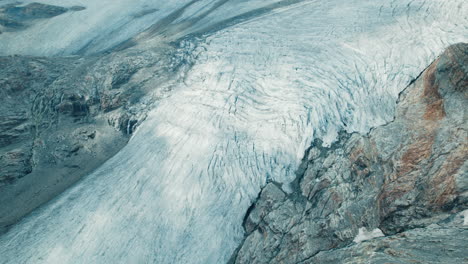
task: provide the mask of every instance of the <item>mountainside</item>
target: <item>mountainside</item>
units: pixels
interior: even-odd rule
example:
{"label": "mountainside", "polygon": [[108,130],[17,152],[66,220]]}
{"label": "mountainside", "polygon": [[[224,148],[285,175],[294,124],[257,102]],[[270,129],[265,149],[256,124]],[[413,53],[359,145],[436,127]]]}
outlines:
{"label": "mountainside", "polygon": [[[455,215],[465,209],[466,101],[466,47],[468,26],[467,5],[464,0],[248,0],[69,0],[18,1],[0,0],[0,234],[0,264],[35,263],[227,263],[324,261],[355,257],[353,249],[372,255],[375,246],[405,233],[422,240],[427,227],[443,240],[460,228],[461,215]],[[388,237],[356,244],[350,242],[383,235]],[[445,256],[460,260],[460,247]],[[464,244],[464,232],[451,243]],[[418,80],[420,73],[449,48]]]}
{"label": "mountainside", "polygon": [[449,48],[434,62],[407,88],[401,93],[397,104],[395,120],[374,129],[366,135],[342,133],[338,141],[325,148],[318,139],[308,150],[295,182],[295,190],[291,193],[285,193],[281,188],[281,184],[273,182],[267,184],[245,218],[244,225],[247,235],[240,249],[233,257],[233,263],[439,263],[462,263],[467,261],[468,229],[467,223],[468,213],[468,125],[467,121],[468,87],[468,44],[457,44]]}
{"label": "mountainside", "polygon": [[0,58],[0,84],[1,88],[0,109],[0,166],[2,170],[0,177],[0,231],[43,203],[48,201],[77,181],[97,168],[114,155],[127,143],[137,126],[145,118],[149,105],[162,95],[169,84],[177,79],[177,75],[167,75],[185,67],[178,59],[167,55],[174,48],[161,46],[156,50],[137,51],[91,57],[69,57],[51,58],[45,57],[11,56]]}

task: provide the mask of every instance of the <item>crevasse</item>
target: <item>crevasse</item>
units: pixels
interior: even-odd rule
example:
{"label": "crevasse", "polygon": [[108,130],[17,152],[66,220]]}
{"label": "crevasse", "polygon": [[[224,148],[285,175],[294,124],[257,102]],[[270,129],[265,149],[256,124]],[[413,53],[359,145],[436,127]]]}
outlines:
{"label": "crevasse", "polygon": [[[286,191],[305,149],[313,138],[322,138],[326,144],[332,143],[338,130],[365,132],[372,127],[391,121],[397,94],[432,61],[448,45],[467,40],[467,6],[462,0],[436,1],[403,0],[385,1],[366,0],[356,1],[333,0],[329,1],[303,1],[251,15],[238,23],[228,23],[196,38],[186,34],[184,41],[197,45],[195,63],[168,96],[159,101],[126,147],[96,171],[52,202],[38,210],[0,238],[0,263],[225,263],[243,238],[242,219],[251,202],[268,179],[283,183]],[[224,11],[222,6],[199,21],[220,21]],[[249,4],[243,1],[227,1],[226,8],[241,7]],[[187,33],[196,32],[201,28],[197,21]],[[193,6],[186,14],[201,12]]]}

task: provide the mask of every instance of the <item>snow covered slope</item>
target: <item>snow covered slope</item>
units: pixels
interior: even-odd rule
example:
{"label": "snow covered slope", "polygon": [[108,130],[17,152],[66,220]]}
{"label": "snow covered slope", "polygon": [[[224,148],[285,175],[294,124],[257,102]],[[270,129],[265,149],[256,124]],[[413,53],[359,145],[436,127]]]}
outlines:
{"label": "snow covered slope", "polygon": [[[404,0],[384,1],[366,0],[294,1],[264,9],[264,1],[230,1],[186,27],[181,27],[183,40],[179,48],[196,54],[194,64],[170,95],[158,103],[125,149],[94,173],[51,203],[37,211],[0,238],[0,263],[225,263],[243,238],[242,222],[244,214],[262,186],[269,180],[286,183],[292,180],[301,156],[313,137],[323,138],[326,144],[332,142],[340,129],[362,132],[391,120],[397,95],[414,78],[449,44],[467,40],[467,5],[461,0],[437,1]],[[113,20],[117,11],[130,22],[132,13],[148,1],[136,4],[121,0],[108,11],[108,21],[93,11],[86,14],[98,21],[70,38],[91,40],[124,22]],[[27,54],[49,54],[72,53],[81,47],[70,43],[53,42],[61,52],[56,53],[46,45],[32,46],[51,32],[59,30],[59,25],[43,26],[43,33],[34,36],[17,51]],[[216,1],[195,2],[184,13],[189,17],[209,9]],[[223,6],[229,7],[228,11],[243,8],[256,11],[228,21]],[[140,48],[150,47],[151,32],[137,38]],[[109,47],[117,41],[102,42],[97,39],[94,51]],[[0,44],[21,42],[23,34],[13,41],[1,35]],[[111,26],[103,31],[94,31],[102,22]],[[215,21],[207,28],[197,24],[205,21]],[[171,9],[173,1],[164,1],[168,5],[165,10]],[[194,32],[207,32],[203,35],[185,35]],[[10,49],[3,53],[13,53],[16,47]]]}
{"label": "snow covered slope", "polygon": [[[55,55],[90,54],[105,51],[133,37],[140,32],[147,30],[149,37],[154,38],[156,33],[163,34],[164,40],[172,40],[190,33],[201,31],[226,20],[281,1],[277,0],[234,1],[218,0],[142,0],[138,1],[126,0],[74,0],[70,1],[56,0],[44,0],[40,3],[65,7],[80,6],[86,9],[76,12],[72,11],[47,19],[37,20],[32,26],[20,31],[0,33],[0,55],[18,54],[25,55]],[[13,0],[5,0],[0,3],[0,7],[17,2]],[[21,6],[36,2],[35,0],[22,1]]]}

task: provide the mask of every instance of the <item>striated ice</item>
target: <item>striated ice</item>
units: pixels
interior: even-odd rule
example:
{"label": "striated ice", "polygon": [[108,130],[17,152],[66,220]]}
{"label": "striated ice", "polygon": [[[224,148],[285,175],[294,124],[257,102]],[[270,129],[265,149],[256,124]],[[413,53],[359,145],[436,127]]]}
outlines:
{"label": "striated ice", "polygon": [[[56,55],[91,54],[107,50],[117,45],[154,25],[162,22],[167,23],[166,29],[173,29],[170,33],[175,36],[168,36],[172,39],[178,36],[209,28],[218,23],[225,20],[276,2],[281,2],[280,0],[230,1],[223,0],[219,1],[211,0],[141,0],[137,1],[131,0],[73,0],[69,1],[57,0],[44,0],[40,3],[67,7],[80,6],[87,8],[78,12],[70,12],[48,19],[38,21],[26,29],[18,32],[3,32],[0,36],[0,55],[18,54],[25,55]],[[24,0],[22,6],[37,1],[35,0]],[[1,5],[17,2],[13,0],[5,0]]]}
{"label": "striated ice", "polygon": [[[0,263],[225,263],[243,238],[242,219],[248,207],[268,179],[287,184],[296,177],[294,173],[305,150],[313,138],[322,138],[329,145],[341,129],[365,133],[372,127],[392,120],[394,107],[398,94],[448,45],[467,40],[467,6],[463,0],[400,0],[386,1],[364,0],[356,1],[332,0],[327,1],[290,1],[264,12],[258,10],[238,21],[196,37],[187,36],[184,41],[193,45],[181,45],[181,50],[196,44],[194,64],[168,96],[159,101],[126,147],[94,173],[53,201],[34,213],[0,238]],[[223,22],[226,16],[222,6],[195,22],[189,33],[202,30],[201,21]],[[264,7],[264,1],[226,1],[226,7],[249,6],[248,10]],[[206,1],[206,7],[198,3],[186,10],[187,18],[217,5],[216,1]],[[126,11],[115,2],[116,7],[128,17],[137,4],[131,3],[132,8]],[[71,46],[63,45],[67,52],[73,53]]]}

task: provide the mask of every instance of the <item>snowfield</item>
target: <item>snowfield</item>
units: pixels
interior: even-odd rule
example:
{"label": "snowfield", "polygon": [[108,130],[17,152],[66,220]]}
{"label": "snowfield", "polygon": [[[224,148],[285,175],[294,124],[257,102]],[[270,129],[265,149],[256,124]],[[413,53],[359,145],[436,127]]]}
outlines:
{"label": "snowfield", "polygon": [[[138,44],[134,49],[144,49],[165,41],[178,41],[178,54],[185,54],[194,63],[166,98],[159,101],[124,149],[95,172],[57,198],[28,217],[0,238],[0,263],[226,263],[243,238],[243,216],[261,188],[269,179],[282,183],[286,192],[304,152],[314,138],[321,138],[326,145],[332,143],[341,129],[366,133],[372,127],[391,121],[397,95],[449,45],[468,40],[468,5],[462,0],[423,0],[235,1],[136,1],[125,0],[111,1],[71,0],[66,4],[87,6],[87,10],[61,15],[11,36],[0,34],[0,54],[64,55],[74,54],[88,44],[84,54],[90,54],[108,49],[120,42],[152,27],[156,21],[168,21],[167,28],[173,35],[162,37],[161,29],[136,36]],[[136,19],[134,14],[146,8],[158,11]],[[181,14],[169,22],[167,15],[180,8]],[[61,5],[65,1],[49,0],[42,2]]]}

